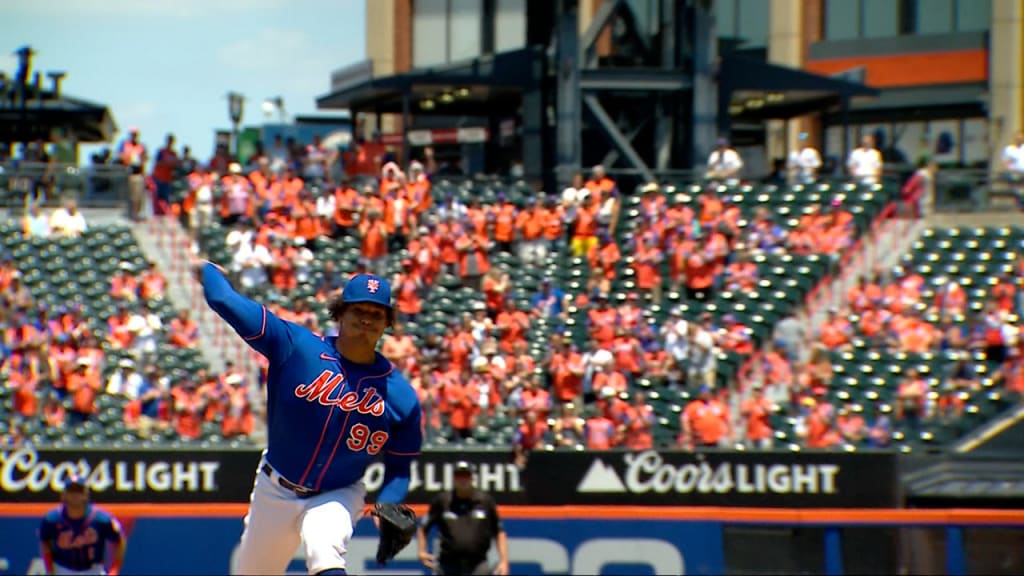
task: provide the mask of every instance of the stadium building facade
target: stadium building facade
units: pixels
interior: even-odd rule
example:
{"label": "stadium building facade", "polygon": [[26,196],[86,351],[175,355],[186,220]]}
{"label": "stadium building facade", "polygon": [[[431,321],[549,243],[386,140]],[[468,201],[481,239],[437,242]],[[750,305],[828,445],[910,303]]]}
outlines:
{"label": "stadium building facade", "polygon": [[334,72],[330,92],[317,100],[321,108],[350,108],[360,134],[412,152],[427,143],[466,172],[520,172],[539,179],[555,173],[562,182],[579,167],[601,162],[639,179],[701,165],[716,138],[728,135],[745,156],[750,177],[768,173],[773,159],[783,158],[802,132],[809,132],[826,157],[842,158],[864,132],[875,133],[888,162],[911,164],[924,153],[948,166],[978,167],[991,161],[1024,123],[1024,6],[1014,0],[374,0],[367,2],[367,60]]}

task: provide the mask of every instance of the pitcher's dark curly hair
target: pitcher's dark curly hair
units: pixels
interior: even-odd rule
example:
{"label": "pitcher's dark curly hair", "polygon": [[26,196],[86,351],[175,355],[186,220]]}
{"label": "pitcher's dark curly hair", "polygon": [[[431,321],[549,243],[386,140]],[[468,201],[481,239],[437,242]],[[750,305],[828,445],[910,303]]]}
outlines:
{"label": "pitcher's dark curly hair", "polygon": [[[331,319],[336,323],[339,322],[341,317],[344,313],[348,305],[345,301],[343,295],[340,294],[328,304],[327,310]],[[394,306],[388,307],[388,328],[394,327],[397,322],[397,316]]]}

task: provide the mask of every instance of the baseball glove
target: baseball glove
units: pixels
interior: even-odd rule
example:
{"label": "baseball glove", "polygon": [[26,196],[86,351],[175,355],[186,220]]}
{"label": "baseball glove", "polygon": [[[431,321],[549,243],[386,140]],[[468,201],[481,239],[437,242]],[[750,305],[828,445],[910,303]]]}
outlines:
{"label": "baseball glove", "polygon": [[373,512],[379,519],[380,539],[376,556],[376,560],[380,565],[384,565],[393,558],[410,543],[416,532],[417,518],[412,509],[402,504],[384,503],[377,503]]}

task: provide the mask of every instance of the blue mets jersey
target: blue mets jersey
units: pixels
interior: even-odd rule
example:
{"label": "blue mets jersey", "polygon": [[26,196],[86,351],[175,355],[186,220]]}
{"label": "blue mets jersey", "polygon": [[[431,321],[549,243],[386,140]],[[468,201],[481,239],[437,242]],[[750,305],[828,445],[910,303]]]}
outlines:
{"label": "blue mets jersey", "polygon": [[39,540],[50,544],[54,563],[72,570],[86,570],[96,564],[103,564],[108,543],[120,542],[122,534],[120,525],[116,519],[102,509],[90,504],[83,518],[72,519],[67,516],[64,506],[53,509],[45,515],[39,529]]}
{"label": "blue mets jersey", "polygon": [[267,394],[268,443],[266,457],[270,465],[289,481],[311,490],[324,491],[345,487],[360,480],[371,462],[382,455],[385,466],[385,476],[378,502],[401,502],[408,491],[411,462],[419,453],[422,443],[421,412],[417,395],[406,379],[395,371],[391,362],[378,353],[372,366],[346,361],[337,351],[333,341],[316,335],[304,327],[278,318],[265,307],[237,293],[214,264],[205,263],[202,272],[204,293],[209,306],[230,324],[249,345],[268,359]]}

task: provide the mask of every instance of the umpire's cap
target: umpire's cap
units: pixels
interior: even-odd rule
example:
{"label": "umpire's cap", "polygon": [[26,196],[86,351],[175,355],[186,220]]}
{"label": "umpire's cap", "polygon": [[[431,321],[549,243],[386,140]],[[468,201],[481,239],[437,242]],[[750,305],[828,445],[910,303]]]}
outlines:
{"label": "umpire's cap", "polygon": [[371,303],[383,306],[390,310],[392,306],[391,299],[391,289],[390,284],[386,279],[370,274],[358,274],[350,279],[345,286],[342,293],[342,298],[346,304],[359,303]]}
{"label": "umpire's cap", "polygon": [[88,491],[88,484],[87,479],[83,476],[78,474],[74,474],[65,479],[63,490],[66,491],[71,490],[84,491]]}
{"label": "umpire's cap", "polygon": [[467,461],[461,460],[455,464],[454,470],[454,474],[472,474],[473,472],[471,465]]}

